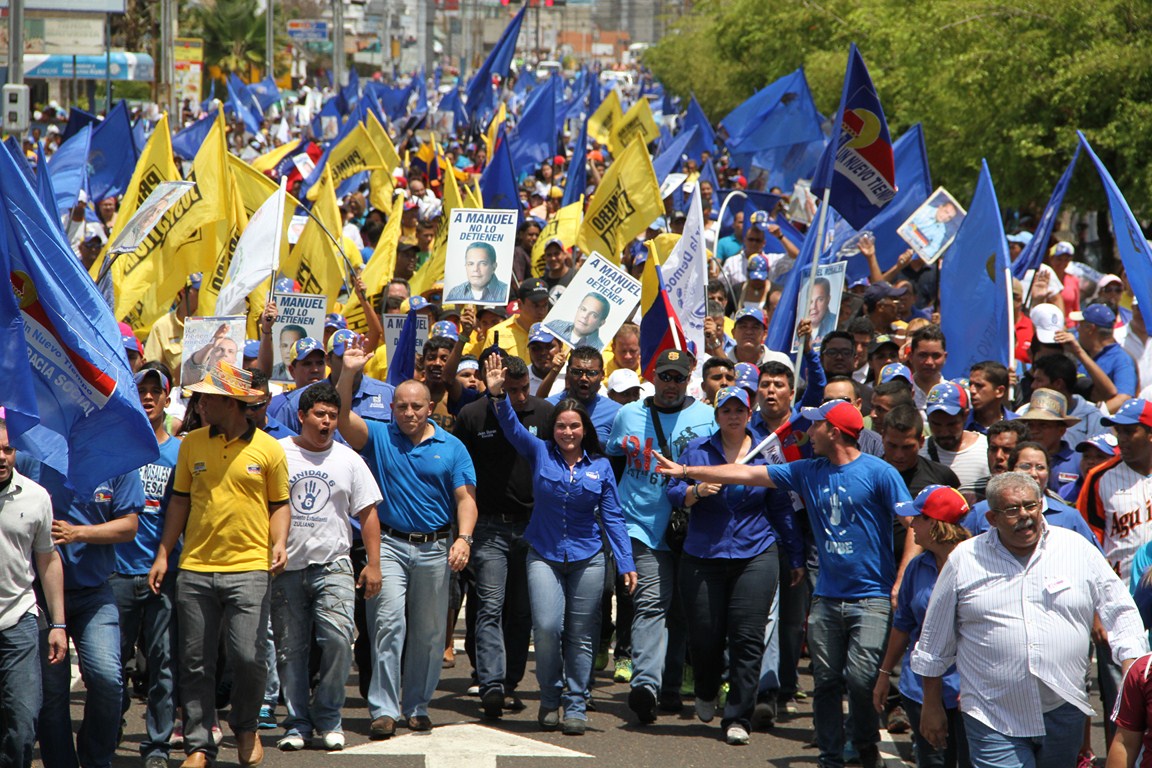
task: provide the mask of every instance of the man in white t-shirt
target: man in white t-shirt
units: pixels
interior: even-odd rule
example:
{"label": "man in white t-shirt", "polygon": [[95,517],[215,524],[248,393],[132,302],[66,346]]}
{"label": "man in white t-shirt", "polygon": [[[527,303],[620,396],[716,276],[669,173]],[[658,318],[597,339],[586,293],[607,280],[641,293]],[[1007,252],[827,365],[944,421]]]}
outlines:
{"label": "man in white t-shirt", "polygon": [[[300,434],[280,440],[288,461],[291,515],[285,572],[276,577],[271,586],[271,613],[282,692],[288,712],[283,725],[286,734],[276,744],[283,751],[301,750],[315,735],[315,746],[332,751],[344,748],[341,714],[352,657],[354,591],[361,586],[367,599],[373,597],[381,587],[379,548],[367,547],[368,562],[356,584],[350,557],[353,518],[359,519],[365,541],[379,541],[380,531],[375,506],[382,501],[382,493],[363,459],[346,445],[334,443],[341,400],[334,386],[322,380],[305,390],[299,401]],[[310,701],[309,654],[314,633],[321,652],[319,679]]]}
{"label": "man in white t-shirt", "polygon": [[971,407],[967,389],[949,381],[944,381],[931,388],[926,399],[926,410],[930,436],[920,453],[932,460],[943,464],[951,469],[960,481],[962,489],[971,487],[978,480],[990,474],[987,457],[987,440],[984,435],[964,429]]}

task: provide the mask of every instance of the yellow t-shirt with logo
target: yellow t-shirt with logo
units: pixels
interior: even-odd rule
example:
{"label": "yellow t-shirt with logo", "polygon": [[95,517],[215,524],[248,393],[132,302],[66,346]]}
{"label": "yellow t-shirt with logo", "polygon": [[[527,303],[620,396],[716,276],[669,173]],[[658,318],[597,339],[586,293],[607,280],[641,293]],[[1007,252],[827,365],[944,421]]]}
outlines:
{"label": "yellow t-shirt with logo", "polygon": [[230,442],[223,433],[207,427],[190,432],[181,443],[173,487],[173,493],[190,497],[190,510],[185,529],[179,568],[201,572],[243,572],[269,569],[271,550],[269,514],[270,506],[285,503],[289,497],[289,476],[284,450],[275,439],[251,425],[250,430]]}

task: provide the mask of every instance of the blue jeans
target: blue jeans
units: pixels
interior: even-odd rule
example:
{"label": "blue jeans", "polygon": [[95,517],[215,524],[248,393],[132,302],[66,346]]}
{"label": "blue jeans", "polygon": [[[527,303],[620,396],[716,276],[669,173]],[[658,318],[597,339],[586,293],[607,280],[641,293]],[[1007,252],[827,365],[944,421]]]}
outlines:
{"label": "blue jeans", "polygon": [[16,624],[0,632],[0,765],[23,768],[31,765],[36,737],[36,727],[42,699],[42,686],[39,634],[36,614],[30,612],[22,616]]}
{"label": "blue jeans", "polygon": [[915,759],[917,768],[970,768],[971,764],[963,718],[958,707],[945,710],[948,728],[948,744],[944,750],[935,749],[920,733],[920,724],[923,704],[901,695],[900,700],[912,729]]}
{"label": "blue jeans", "polygon": [[[281,683],[277,665],[277,643],[270,616],[263,644],[263,649],[267,674],[263,696],[263,705],[268,706],[274,710],[281,693]],[[269,593],[271,599],[271,586]]]}
{"label": "blue jeans", "polygon": [[492,521],[481,518],[474,533],[474,545],[471,557],[471,568],[475,576],[475,593],[477,600],[475,624],[475,664],[481,695],[495,687],[507,693],[515,690],[523,676],[526,667],[532,627],[526,572],[526,559],[529,547],[523,536],[526,525]]}
{"label": "blue jeans", "polygon": [[45,768],[105,768],[110,765],[116,748],[123,702],[123,682],[120,658],[121,643],[117,605],[111,586],[105,584],[98,587],[64,591],[67,632],[77,649],[82,677],[86,690],[83,720],[73,743],[70,710],[70,651],[59,664],[48,664],[47,631],[41,634],[41,657],[44,695],[37,732]]}
{"label": "blue jeans", "polygon": [[563,563],[546,560],[530,549],[527,558],[528,587],[531,603],[536,652],[536,670],[542,709],[551,710],[563,706],[563,718],[586,719],[586,691],[591,672],[594,645],[599,641],[598,633],[600,602],[603,591],[605,562],[603,552],[581,561]]}
{"label": "blue jeans", "polygon": [[872,692],[889,633],[891,605],[889,598],[880,597],[846,600],[814,597],[810,613],[808,640],[814,671],[813,717],[821,765],[836,768],[842,767],[845,738],[843,711],[843,697],[846,690],[849,698],[852,741],[858,750],[879,742],[879,717],[872,703]]}
{"label": "blue jeans", "polygon": [[381,556],[382,588],[378,595],[367,602],[368,622],[374,641],[373,657],[375,667],[368,695],[369,714],[373,719],[384,716],[395,718],[426,715],[440,677],[448,607],[448,552],[450,543],[447,539],[421,544],[412,543],[384,534],[380,540]]}
{"label": "blue jeans", "polygon": [[1075,765],[1082,740],[1085,715],[1073,705],[1065,704],[1044,714],[1045,735],[1034,737],[1010,737],[995,731],[966,713],[963,717],[972,764],[976,768],[1065,768]]}
{"label": "blue jeans", "polygon": [[687,642],[687,632],[678,595],[676,574],[678,557],[668,550],[654,550],[633,537],[631,542],[639,581],[633,597],[634,613],[631,638],[633,670],[632,687],[646,687],[655,694],[665,691],[678,693],[682,682],[683,664]]}
{"label": "blue jeans", "polygon": [[[341,558],[331,563],[310,565],[306,568],[282,573],[271,582],[271,617],[276,639],[277,660],[284,699],[288,714],[282,725],[286,732],[294,730],[308,738],[315,732],[341,731],[341,709],[345,700],[345,685],[351,669],[355,586],[350,558]],[[309,657],[313,634],[320,648],[320,661],[317,685],[309,702]]]}
{"label": "blue jeans", "polygon": [[[171,573],[165,578],[160,594],[154,594],[149,586],[147,575],[113,575],[110,580],[119,612],[121,631],[120,661],[122,669],[135,657],[136,638],[142,635],[148,670],[148,700],[146,712],[146,726],[147,736],[140,746],[141,755],[146,759],[153,756],[168,757],[175,716],[175,701],[176,679],[173,652],[175,645],[175,629],[174,610],[175,574]],[[127,713],[132,699],[125,684],[121,714]]]}

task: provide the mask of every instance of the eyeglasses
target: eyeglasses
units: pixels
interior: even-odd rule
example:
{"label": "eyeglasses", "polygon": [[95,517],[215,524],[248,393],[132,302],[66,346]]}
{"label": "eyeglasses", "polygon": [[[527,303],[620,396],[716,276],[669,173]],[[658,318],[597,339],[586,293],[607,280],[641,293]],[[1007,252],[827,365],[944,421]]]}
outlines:
{"label": "eyeglasses", "polygon": [[825,348],[822,353],[831,357],[848,357],[854,355],[854,350],[850,348],[846,349],[838,348]]}
{"label": "eyeglasses", "polygon": [[570,368],[568,371],[567,375],[574,378],[586,378],[591,379],[602,375],[602,371],[590,369]]}
{"label": "eyeglasses", "polygon": [[664,371],[666,372],[657,373],[657,377],[662,381],[668,383],[675,383],[679,384],[687,381],[687,377],[677,373],[669,371]]}
{"label": "eyeglasses", "polygon": [[1022,504],[1009,506],[1002,509],[994,509],[995,514],[1002,515],[1006,522],[1011,522],[1018,519],[1025,513],[1030,514],[1040,507],[1040,501],[1030,501]]}
{"label": "eyeglasses", "polygon": [[258,410],[268,405],[271,399],[266,399],[258,402],[251,403],[247,406],[249,410]]}

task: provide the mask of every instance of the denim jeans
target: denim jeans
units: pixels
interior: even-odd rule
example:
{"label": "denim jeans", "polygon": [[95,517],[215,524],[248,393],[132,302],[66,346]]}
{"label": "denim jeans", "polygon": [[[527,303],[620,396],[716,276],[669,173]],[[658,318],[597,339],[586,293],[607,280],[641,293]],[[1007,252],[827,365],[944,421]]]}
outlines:
{"label": "denim jeans", "polygon": [[[267,673],[262,701],[264,706],[268,706],[274,710],[281,693],[281,683],[277,665],[277,643],[271,620],[271,615],[269,615],[269,622],[264,636],[263,649],[265,665]],[[271,598],[271,585],[269,594]]]}
{"label": "denim jeans", "polygon": [[[757,698],[772,699],[778,698],[781,686],[781,642],[780,609],[781,587],[779,579],[772,597],[764,630],[764,650],[761,661],[757,691]],[[788,578],[787,571],[779,571],[785,574],[784,579]]]}
{"label": "denim jeans", "polygon": [[813,600],[809,621],[808,642],[814,669],[813,717],[821,766],[842,767],[845,738],[842,697],[847,690],[850,708],[850,730],[853,743],[859,750],[879,742],[879,717],[872,703],[872,692],[889,633],[891,604],[887,597],[844,600],[817,597]]}
{"label": "denim jeans", "polygon": [[[787,555],[781,549],[780,573],[784,576],[779,580],[778,622],[774,632],[779,655],[775,668],[775,675],[779,690],[777,694],[779,699],[792,698],[799,689],[798,669],[801,659],[807,618],[809,610],[813,585],[813,569],[809,569],[809,576],[794,587],[790,583],[790,566]],[[760,691],[763,695],[771,688],[772,678],[765,679],[763,667]]]}
{"label": "denim jeans", "polygon": [[471,568],[474,575],[477,602],[475,618],[475,664],[481,695],[496,687],[506,693],[514,691],[523,677],[527,662],[532,627],[526,570],[526,562],[529,546],[523,536],[526,524],[505,523],[481,518],[476,527],[471,558]]}
{"label": "denim jeans", "polygon": [[[341,558],[331,563],[310,565],[303,569],[282,572],[271,583],[271,617],[276,639],[277,660],[287,715],[281,726],[287,731],[296,730],[307,739],[315,732],[342,731],[341,711],[345,698],[345,688],[352,662],[353,615],[355,586],[350,558]],[[317,684],[309,701],[309,658],[313,635],[320,649],[320,664]]]}
{"label": "denim jeans", "polygon": [[546,560],[530,549],[527,558],[528,587],[531,601],[536,654],[536,671],[542,709],[552,710],[562,706],[564,718],[586,719],[586,697],[597,634],[605,566],[603,552],[581,561],[563,563]]}
{"label": "denim jeans", "polygon": [[688,633],[695,678],[696,699],[716,700],[725,673],[725,653],[727,649],[727,677],[730,687],[722,719],[722,728],[737,723],[749,729],[757,692],[761,662],[764,655],[764,630],[778,577],[779,559],[774,545],[754,557],[737,559],[699,558],[684,554],[681,562],[680,585],[689,628]]}
{"label": "denim jeans", "polygon": [[[148,671],[148,696],[146,714],[146,737],[140,746],[140,753],[146,759],[153,756],[168,758],[175,716],[176,677],[174,656],[176,623],[174,617],[175,574],[170,572],[163,582],[160,594],[153,594],[146,575],[113,575],[110,580],[118,608],[121,631],[120,659],[122,670],[135,658],[136,639],[142,636]],[[125,684],[121,711],[123,715],[130,709],[131,696]]]}
{"label": "denim jeans", "polygon": [[266,680],[265,642],[269,617],[269,573],[265,571],[231,572],[203,572],[180,570],[176,580],[177,609],[182,650],[180,672],[180,696],[185,718],[185,749],[187,753],[204,752],[211,763],[215,761],[218,749],[208,730],[215,721],[216,676],[219,641],[222,628],[225,632],[224,642],[233,677],[229,722],[234,732],[256,732]]}
{"label": "denim jeans", "polygon": [[1071,704],[1065,704],[1044,714],[1045,735],[1034,737],[1012,737],[996,732],[983,723],[967,714],[963,715],[972,764],[976,768],[1065,768],[1075,765],[1083,737],[1085,716],[1081,711]]}
{"label": "denim jeans", "polygon": [[[1122,669],[1114,660],[1110,644],[1106,641],[1102,643],[1094,643],[1097,662],[1097,670],[1100,695],[1104,713],[1110,714],[1114,711],[1116,700],[1119,694],[1123,679]],[[1115,723],[1109,715],[1104,718],[1106,740],[1110,743],[1115,731]]]}
{"label": "denim jeans", "polygon": [[923,704],[901,695],[901,703],[911,725],[915,752],[915,760],[917,768],[970,768],[969,753],[963,718],[958,708],[946,709],[948,732],[948,745],[943,751],[935,748],[920,734],[920,723]]}
{"label": "denim jeans", "polygon": [[[358,690],[366,703],[373,669],[373,645],[367,619],[367,602],[359,589],[355,592],[354,613],[354,621],[356,629],[356,637],[353,648],[353,655],[357,673]],[[358,529],[354,529],[354,537],[351,551],[354,579],[358,580],[362,571],[367,566],[367,555]]]}
{"label": "denim jeans", "polygon": [[676,575],[678,557],[672,551],[652,549],[633,537],[631,541],[639,582],[633,596],[634,614],[632,628],[632,650],[633,672],[631,687],[644,686],[655,694],[665,691],[678,692],[682,681],[687,634],[678,593]]}
{"label": "denim jeans", "polygon": [[0,765],[24,768],[31,765],[36,737],[37,720],[42,703],[42,685],[38,623],[35,613],[27,612],[15,625],[0,631]]}
{"label": "denim jeans", "polygon": [[43,701],[37,732],[45,768],[105,768],[110,765],[117,745],[124,687],[120,659],[120,631],[116,600],[110,584],[97,587],[64,591],[67,632],[78,652],[82,678],[86,689],[83,720],[73,743],[70,710],[70,692],[71,678],[70,651],[59,664],[48,664],[47,632],[41,632],[41,657],[43,684]]}
{"label": "denim jeans", "polygon": [[440,677],[448,603],[448,553],[450,542],[446,539],[420,544],[412,543],[384,534],[380,540],[381,555],[382,589],[378,595],[367,602],[368,620],[374,643],[374,669],[368,695],[368,707],[371,718],[425,716]]}

